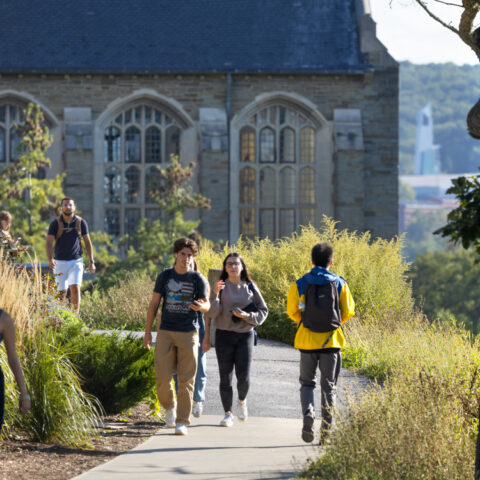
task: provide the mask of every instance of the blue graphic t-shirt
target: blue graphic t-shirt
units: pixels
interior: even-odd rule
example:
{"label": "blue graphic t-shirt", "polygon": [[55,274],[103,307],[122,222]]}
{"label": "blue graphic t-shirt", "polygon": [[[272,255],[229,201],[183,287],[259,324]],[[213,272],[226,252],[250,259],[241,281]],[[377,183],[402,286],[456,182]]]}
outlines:
{"label": "blue graphic t-shirt", "polygon": [[155,283],[154,292],[159,293],[163,298],[162,315],[160,329],[172,331],[187,332],[199,329],[199,322],[201,318],[201,313],[193,310],[189,307],[193,300],[207,297],[208,288],[206,279],[199,272],[191,271],[181,275],[176,272],[173,267],[160,273],[157,278]]}

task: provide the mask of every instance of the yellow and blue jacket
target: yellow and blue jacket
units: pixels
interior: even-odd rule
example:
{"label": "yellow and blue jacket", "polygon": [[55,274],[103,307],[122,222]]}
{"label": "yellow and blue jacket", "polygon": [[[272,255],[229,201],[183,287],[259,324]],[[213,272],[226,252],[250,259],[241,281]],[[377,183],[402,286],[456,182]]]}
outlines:
{"label": "yellow and blue jacket", "polygon": [[[299,325],[295,338],[294,347],[301,350],[315,350],[325,348],[344,348],[345,342],[345,338],[342,329],[339,328],[333,332],[314,332],[303,326],[301,322],[301,313],[305,304],[305,296],[304,294],[307,283],[321,285],[334,281],[337,285],[341,315],[343,324],[354,315],[354,301],[347,284],[343,278],[322,267],[316,266],[307,274],[302,277],[292,284],[288,293],[287,302],[287,313],[290,318]],[[330,336],[330,340],[326,343]]]}

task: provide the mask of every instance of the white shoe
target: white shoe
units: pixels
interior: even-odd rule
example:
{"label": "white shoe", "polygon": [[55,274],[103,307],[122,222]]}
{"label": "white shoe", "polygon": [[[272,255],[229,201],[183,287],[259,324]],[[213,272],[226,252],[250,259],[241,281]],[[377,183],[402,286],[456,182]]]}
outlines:
{"label": "white shoe", "polygon": [[232,427],[233,425],[233,420],[234,418],[232,413],[227,411],[223,419],[221,420],[220,425],[220,426],[227,427]]}
{"label": "white shoe", "polygon": [[242,421],[246,421],[248,417],[247,400],[246,402],[246,399],[242,401],[240,399],[238,402],[237,411],[237,415],[238,419]]}
{"label": "white shoe", "polygon": [[203,402],[194,402],[192,409],[192,414],[194,417],[199,418],[201,415],[203,411]]}
{"label": "white shoe", "polygon": [[175,427],[175,435],[187,435],[188,433],[187,427],[185,424],[181,423],[177,423]]}
{"label": "white shoe", "polygon": [[172,408],[174,409],[166,410],[165,413],[165,419],[166,427],[169,428],[174,428],[176,425],[176,408]]}

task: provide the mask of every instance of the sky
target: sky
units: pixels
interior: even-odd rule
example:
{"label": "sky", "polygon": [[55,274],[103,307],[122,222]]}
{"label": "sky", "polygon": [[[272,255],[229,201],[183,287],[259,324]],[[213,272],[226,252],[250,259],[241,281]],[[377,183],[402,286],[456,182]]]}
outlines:
{"label": "sky", "polygon": [[[436,22],[413,0],[370,0],[372,16],[377,24],[377,36],[397,61],[407,60],[416,64],[452,62],[459,65],[468,64],[479,64],[479,61],[471,49],[460,40],[455,34]],[[457,27],[460,14],[462,9],[454,6],[442,5],[430,0],[428,2],[445,22]],[[476,20],[475,26],[480,25],[480,14]],[[453,3],[461,3],[461,0],[447,0]]]}

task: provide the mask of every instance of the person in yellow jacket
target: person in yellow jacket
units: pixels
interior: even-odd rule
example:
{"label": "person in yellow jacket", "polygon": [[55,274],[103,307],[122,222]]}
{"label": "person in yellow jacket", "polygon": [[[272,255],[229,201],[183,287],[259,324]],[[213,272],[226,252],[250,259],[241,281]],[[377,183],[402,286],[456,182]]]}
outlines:
{"label": "person in yellow jacket", "polygon": [[332,423],[332,409],[335,399],[337,382],[341,367],[341,350],[345,344],[345,339],[341,325],[354,315],[354,302],[346,281],[341,277],[329,271],[333,261],[333,248],[327,243],[319,243],[312,248],[311,255],[314,268],[291,285],[288,293],[287,304],[287,314],[298,326],[293,347],[300,349],[300,398],[303,417],[302,438],[305,442],[312,442],[314,438],[314,421],[315,417],[314,396],[317,368],[320,370],[321,404],[321,413],[320,444],[324,441]]}

